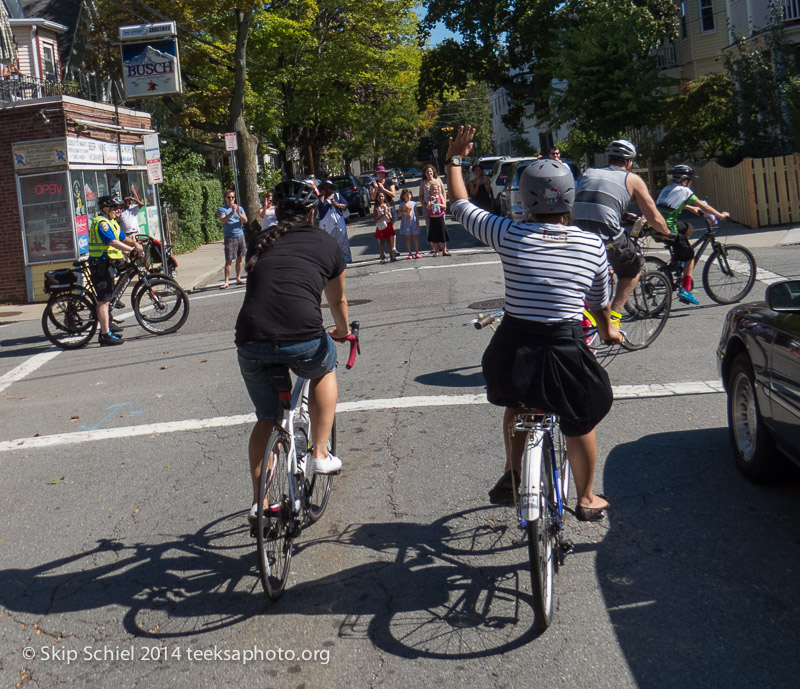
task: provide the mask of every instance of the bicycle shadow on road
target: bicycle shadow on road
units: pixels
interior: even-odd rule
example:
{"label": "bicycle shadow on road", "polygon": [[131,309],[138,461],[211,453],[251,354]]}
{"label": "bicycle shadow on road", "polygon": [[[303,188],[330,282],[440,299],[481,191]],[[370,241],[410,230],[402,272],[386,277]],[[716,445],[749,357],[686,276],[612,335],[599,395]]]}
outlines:
{"label": "bicycle shadow on road", "polygon": [[533,614],[526,546],[518,541],[519,532],[513,510],[481,507],[450,514],[432,523],[389,522],[351,525],[339,536],[308,545],[312,548],[325,542],[357,549],[356,558],[368,557],[369,562],[289,588],[271,612],[316,615],[321,611],[345,616],[339,627],[339,638],[368,641],[385,652],[402,658],[463,659],[486,658],[524,647],[538,636],[533,626]]}
{"label": "bicycle shadow on road", "polygon": [[[74,613],[118,607],[125,611],[122,623],[124,630],[133,637],[168,638],[186,638],[215,631],[236,624],[262,612],[263,607],[258,604],[261,589],[254,568],[253,547],[246,532],[244,511],[210,523],[197,532],[158,543],[127,543],[123,540],[100,539],[94,548],[29,568],[0,570],[0,606],[11,612],[33,615],[43,627],[56,632],[66,632],[85,618]],[[111,627],[117,620],[117,613],[108,614],[104,624]]]}
{"label": "bicycle shadow on road", "polygon": [[612,501],[609,532],[598,548],[597,575],[618,640],[638,687],[645,689],[675,689],[691,686],[736,688],[756,686],[795,687],[800,673],[797,614],[800,609],[800,587],[796,586],[800,562],[800,481],[794,480],[777,485],[756,486],[746,481],[735,468],[725,427],[653,434],[616,447],[606,460],[602,485]]}
{"label": "bicycle shadow on road", "polygon": [[[67,638],[75,627],[95,618],[111,639],[126,633],[135,638],[218,640],[217,632],[259,616],[334,615],[340,620],[339,637],[345,639],[368,639],[376,646],[399,657],[459,659],[489,657],[522,647],[535,638],[527,565],[527,549],[519,544],[513,511],[482,507],[448,515],[433,523],[387,523],[352,525],[339,534],[314,539],[314,528],[300,536],[293,560],[293,581],[277,603],[267,603],[259,581],[254,544],[245,527],[244,511],[208,523],[196,533],[173,537],[158,543],[132,543],[102,538],[94,548],[25,569],[11,568],[0,571],[0,606],[32,631],[20,631],[22,637],[33,633],[33,622],[50,633]],[[362,560],[358,564],[326,576],[302,581],[304,564],[313,571],[326,561],[332,547],[347,561]]]}

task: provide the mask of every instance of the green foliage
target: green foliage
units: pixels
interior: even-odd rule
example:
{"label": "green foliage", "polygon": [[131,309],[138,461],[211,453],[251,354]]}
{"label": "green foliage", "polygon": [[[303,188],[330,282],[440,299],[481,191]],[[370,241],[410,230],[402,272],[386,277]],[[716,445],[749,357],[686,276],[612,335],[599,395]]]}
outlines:
{"label": "green foliage", "polygon": [[685,84],[678,94],[667,99],[664,117],[665,135],[659,146],[659,158],[694,159],[698,156],[705,159],[727,154],[739,145],[736,96],[734,83],[727,74],[721,73],[700,77]]}
{"label": "green foliage", "polygon": [[202,155],[180,143],[171,142],[162,146],[162,163],[164,170],[164,181],[159,190],[163,207],[168,211],[176,211],[178,219],[178,231],[173,240],[177,253],[185,253],[204,243],[219,240],[222,236],[222,228],[217,219],[217,210],[223,203],[223,190],[220,181],[207,173],[201,171],[204,164]]}
{"label": "green foliage", "polygon": [[[569,123],[580,131],[580,139],[587,145],[591,140],[604,141],[621,131],[651,124],[657,113],[653,92],[660,87],[660,73],[651,52],[661,41],[676,35],[678,11],[672,0],[523,0],[511,3],[506,0],[429,0],[422,30],[428,30],[440,21],[463,40],[439,45],[424,57],[420,91],[423,97],[443,92],[449,84],[459,85],[466,77],[484,81],[494,88],[503,87],[508,91],[511,103],[507,126],[522,121],[527,106],[533,105],[540,120],[554,125]],[[554,78],[559,87],[552,88]]]}
{"label": "green foliage", "polygon": [[469,124],[476,128],[473,150],[475,156],[489,155],[493,153],[491,137],[492,127],[488,93],[486,84],[471,82],[463,90],[448,93],[436,110],[436,116],[432,124],[420,138],[416,150],[416,161],[433,161],[432,151],[437,148],[442,165],[448,145],[448,139],[456,134],[459,126]]}
{"label": "green foliage", "polygon": [[734,49],[725,54],[724,63],[737,89],[736,109],[742,139],[741,154],[747,156],[762,157],[790,153],[792,149],[791,133],[791,80],[798,75],[797,65],[783,31],[783,23],[779,15],[775,15],[772,26],[760,37],[747,40],[740,36],[735,37]]}
{"label": "green foliage", "polygon": [[657,13],[661,6],[636,5],[628,0],[595,0],[595,2],[572,2],[560,15],[565,23],[553,55],[544,61],[557,81],[547,91],[549,98],[549,115],[546,119],[554,125],[569,123],[590,139],[606,142],[625,130],[652,126],[658,121],[660,102],[658,94],[663,84],[661,73],[653,49],[672,33],[672,23]]}
{"label": "green foliage", "polygon": [[270,190],[281,181],[282,177],[280,170],[278,170],[268,165],[263,165],[261,170],[258,174],[258,181],[259,189],[263,192]]}

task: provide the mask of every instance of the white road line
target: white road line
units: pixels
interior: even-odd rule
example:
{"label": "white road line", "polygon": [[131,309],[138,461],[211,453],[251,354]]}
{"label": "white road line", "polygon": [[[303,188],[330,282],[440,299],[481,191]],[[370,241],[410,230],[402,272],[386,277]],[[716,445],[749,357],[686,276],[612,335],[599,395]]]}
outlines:
{"label": "white road line", "polygon": [[41,353],[33,356],[7,373],[0,377],[0,393],[12,384],[20,380],[60,354],[62,350],[54,350]]}
{"label": "white road line", "polygon": [[[58,434],[48,436],[21,438],[0,442],[0,452],[35,449],[104,440],[199,430],[250,424],[256,422],[253,414],[196,419]],[[361,411],[381,411],[421,407],[487,404],[485,394],[462,394],[455,395],[419,396],[366,400],[338,403],[337,414]],[[614,387],[615,400],[721,393],[723,389],[719,380],[692,382],[642,385],[623,385]]]}

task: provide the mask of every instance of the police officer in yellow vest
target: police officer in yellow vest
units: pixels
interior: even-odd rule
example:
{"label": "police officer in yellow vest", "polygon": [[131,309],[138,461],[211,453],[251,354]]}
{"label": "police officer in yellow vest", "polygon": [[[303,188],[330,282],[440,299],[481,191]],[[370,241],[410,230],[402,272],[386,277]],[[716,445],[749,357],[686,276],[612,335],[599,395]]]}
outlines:
{"label": "police officer in yellow vest", "polygon": [[102,346],[122,344],[122,339],[118,334],[110,331],[110,302],[113,294],[116,271],[114,264],[128,254],[130,258],[136,258],[143,247],[132,238],[126,238],[125,234],[120,228],[118,221],[124,206],[123,200],[115,195],[107,195],[99,198],[98,203],[101,213],[92,220],[89,233],[89,263],[97,299],[97,315],[100,326],[99,343]]}

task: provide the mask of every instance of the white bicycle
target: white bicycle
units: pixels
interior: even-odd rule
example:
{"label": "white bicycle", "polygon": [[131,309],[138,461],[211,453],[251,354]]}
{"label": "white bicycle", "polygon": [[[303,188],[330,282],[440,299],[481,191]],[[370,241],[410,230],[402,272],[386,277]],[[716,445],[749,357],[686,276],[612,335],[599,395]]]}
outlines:
{"label": "white bicycle", "polygon": [[[260,578],[266,595],[276,601],[283,592],[289,575],[294,541],[303,529],[319,520],[328,505],[333,479],[331,474],[315,474],[309,470],[311,458],[311,435],[308,408],[309,380],[298,377],[293,385],[289,367],[276,363],[269,371],[272,386],[277,391],[284,410],[284,417],[268,440],[259,480],[256,524],[250,533],[256,538]],[[345,338],[350,344],[350,354],[346,368],[352,368],[356,354],[360,352],[358,320],[350,324],[351,333]],[[336,453],[336,422],[335,417],[327,449],[331,455]]]}
{"label": "white bicycle", "polygon": [[[555,575],[574,545],[564,536],[563,529],[571,475],[566,453],[566,443],[556,415],[537,409],[529,409],[514,418],[511,433],[525,433],[527,437],[521,463],[520,486],[513,486],[519,526],[528,541],[529,565],[533,595],[534,623],[539,632],[546,630],[553,620]],[[477,330],[502,318],[503,310],[471,321]]]}

